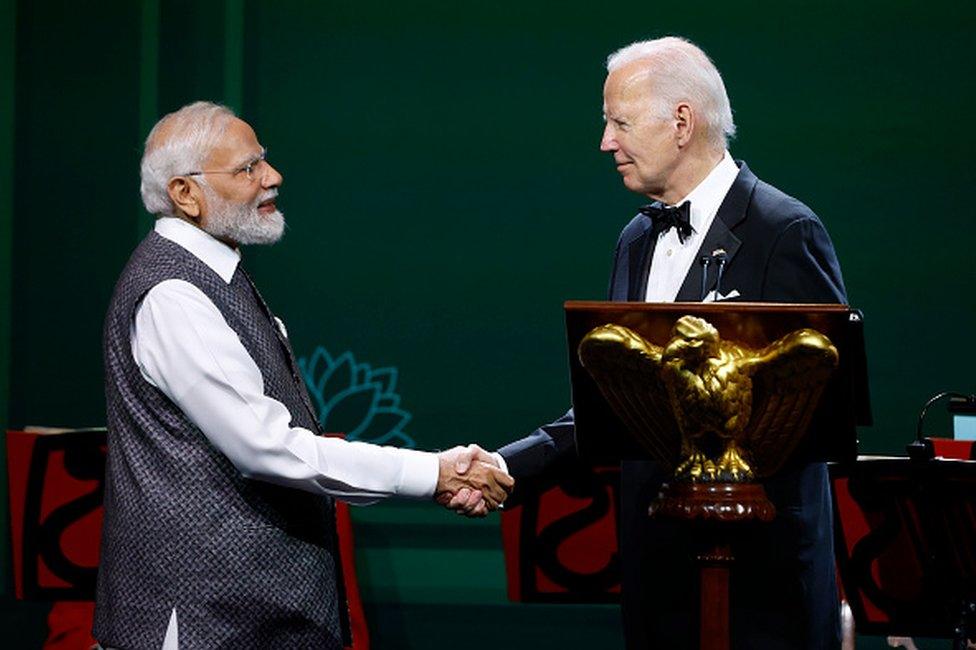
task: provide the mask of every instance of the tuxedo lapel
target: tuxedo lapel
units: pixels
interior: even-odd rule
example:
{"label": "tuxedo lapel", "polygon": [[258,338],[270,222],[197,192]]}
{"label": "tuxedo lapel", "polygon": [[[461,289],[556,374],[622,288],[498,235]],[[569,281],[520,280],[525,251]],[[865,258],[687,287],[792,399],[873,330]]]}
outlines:
{"label": "tuxedo lapel", "polygon": [[[743,161],[737,176],[721,205],[706,235],[695,259],[676,298],[676,302],[696,302],[702,300],[701,289],[703,268],[699,261],[704,256],[711,257],[716,250],[721,249],[726,253],[725,275],[734,262],[734,258],[742,243],[732,230],[743,221],[757,181],[756,177]],[[717,276],[717,266],[713,263],[708,266],[706,293],[714,289]],[[723,286],[724,292],[736,288]]]}
{"label": "tuxedo lapel", "polygon": [[651,260],[656,242],[651,235],[652,230],[649,226],[638,236],[630,242],[628,249],[628,267],[629,271],[627,301],[641,302],[645,299]]}
{"label": "tuxedo lapel", "polygon": [[[699,261],[704,256],[711,258],[713,252],[720,249],[724,250],[726,254],[726,271],[741,245],[741,241],[734,235],[724,221],[716,216],[706,235],[695,259],[676,298],[676,302],[696,302],[702,299],[701,292],[703,268]],[[706,287],[706,293],[714,288],[717,277],[717,270],[714,262],[708,265],[708,281]]]}

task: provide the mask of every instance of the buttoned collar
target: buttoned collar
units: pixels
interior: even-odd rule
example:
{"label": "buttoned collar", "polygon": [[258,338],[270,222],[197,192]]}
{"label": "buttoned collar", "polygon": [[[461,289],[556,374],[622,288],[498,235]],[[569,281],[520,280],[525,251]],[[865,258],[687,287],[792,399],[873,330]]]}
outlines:
{"label": "buttoned collar", "polygon": [[230,283],[241,257],[239,250],[228,246],[196,226],[180,218],[168,217],[157,218],[154,228],[155,232],[161,236],[181,246],[203,262],[222,278],[226,283]]}

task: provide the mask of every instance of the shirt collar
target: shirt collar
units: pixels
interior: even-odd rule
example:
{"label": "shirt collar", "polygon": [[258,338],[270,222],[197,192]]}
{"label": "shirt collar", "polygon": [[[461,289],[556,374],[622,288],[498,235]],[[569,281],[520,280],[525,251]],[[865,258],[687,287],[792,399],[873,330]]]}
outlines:
{"label": "shirt collar", "polygon": [[157,218],[154,228],[155,232],[161,236],[181,246],[203,262],[222,278],[226,283],[230,283],[241,257],[239,250],[230,247],[216,239],[198,227],[180,218],[168,217]]}
{"label": "shirt collar", "polygon": [[722,159],[702,181],[683,199],[675,205],[680,205],[686,201],[691,201],[690,223],[696,232],[701,232],[705,227],[709,226],[723,200],[731,187],[739,171],[730,153],[726,150]]}

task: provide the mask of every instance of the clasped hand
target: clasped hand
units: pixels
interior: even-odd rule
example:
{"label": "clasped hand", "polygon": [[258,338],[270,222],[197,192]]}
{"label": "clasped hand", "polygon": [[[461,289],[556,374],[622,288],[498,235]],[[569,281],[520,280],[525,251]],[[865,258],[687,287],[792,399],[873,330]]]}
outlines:
{"label": "clasped hand", "polygon": [[484,516],[490,511],[496,510],[511,492],[514,486],[514,479],[498,467],[497,462],[493,456],[476,445],[471,444],[466,447],[456,447],[439,454],[439,474],[435,496],[437,502],[454,511],[471,516]]}

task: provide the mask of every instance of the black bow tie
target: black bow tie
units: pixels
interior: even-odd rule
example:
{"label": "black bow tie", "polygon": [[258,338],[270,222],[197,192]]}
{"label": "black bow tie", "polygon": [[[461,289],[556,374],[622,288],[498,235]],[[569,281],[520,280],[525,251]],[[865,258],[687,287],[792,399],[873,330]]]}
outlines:
{"label": "black bow tie", "polygon": [[674,227],[677,231],[679,240],[682,244],[692,233],[692,227],[690,223],[690,202],[686,201],[677,207],[669,207],[658,201],[640,208],[639,212],[651,218],[652,222],[652,235],[656,237]]}

